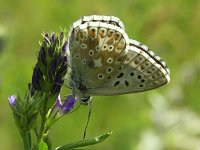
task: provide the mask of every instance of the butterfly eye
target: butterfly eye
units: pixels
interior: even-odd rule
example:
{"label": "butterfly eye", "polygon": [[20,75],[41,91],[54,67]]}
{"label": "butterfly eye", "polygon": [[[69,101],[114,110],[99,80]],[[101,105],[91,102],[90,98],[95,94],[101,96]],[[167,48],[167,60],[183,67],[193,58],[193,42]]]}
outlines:
{"label": "butterfly eye", "polygon": [[104,28],[100,28],[99,30],[99,34],[101,38],[104,38],[106,35],[106,29]]}
{"label": "butterfly eye", "polygon": [[108,67],[106,71],[108,74],[112,72],[113,70],[113,68],[112,67]]}
{"label": "butterfly eye", "polygon": [[108,37],[110,37],[114,34],[114,30],[109,30],[108,33]]}
{"label": "butterfly eye", "polygon": [[98,45],[95,47],[96,51],[99,51],[100,50],[100,46]]}
{"label": "butterfly eye", "polygon": [[97,28],[93,27],[90,27],[89,32],[91,37],[94,38],[97,36]]}
{"label": "butterfly eye", "polygon": [[78,59],[79,58],[79,54],[75,54],[75,58]]}
{"label": "butterfly eye", "polygon": [[121,37],[121,34],[118,32],[116,32],[114,36],[114,38],[117,42]]}
{"label": "butterfly eye", "polygon": [[103,79],[104,77],[104,75],[100,73],[99,75],[98,73],[98,79]]}
{"label": "butterfly eye", "polygon": [[83,59],[82,62],[84,64],[86,64],[86,59]]}
{"label": "butterfly eye", "polygon": [[94,55],[94,51],[92,50],[91,50],[88,52],[89,56],[93,56]]}
{"label": "butterfly eye", "polygon": [[114,48],[114,46],[113,45],[109,45],[108,50],[108,51],[112,51]]}
{"label": "butterfly eye", "polygon": [[109,64],[112,64],[114,60],[113,58],[109,57],[107,60],[108,65]]}
{"label": "butterfly eye", "polygon": [[81,46],[82,49],[86,49],[87,47],[88,46],[84,43],[82,43]]}
{"label": "butterfly eye", "polygon": [[108,46],[107,44],[104,44],[102,50],[107,50]]}

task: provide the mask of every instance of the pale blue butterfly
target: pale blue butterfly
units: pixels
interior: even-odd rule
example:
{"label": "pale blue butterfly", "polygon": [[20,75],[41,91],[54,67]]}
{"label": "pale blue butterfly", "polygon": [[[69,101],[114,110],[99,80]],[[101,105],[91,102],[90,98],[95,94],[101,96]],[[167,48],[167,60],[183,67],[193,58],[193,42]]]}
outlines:
{"label": "pale blue butterfly", "polygon": [[135,40],[129,39],[128,35],[126,34],[124,26],[118,17],[110,16],[98,16],[95,15],[91,16],[85,16],[73,23],[73,24],[69,33],[69,54],[71,70],[70,74],[69,85],[72,89],[73,95],[80,100],[81,103],[88,104],[90,100],[90,96],[105,95],[116,95],[130,93],[141,92],[157,88],[169,83],[170,79],[170,72],[165,62],[145,45]]}

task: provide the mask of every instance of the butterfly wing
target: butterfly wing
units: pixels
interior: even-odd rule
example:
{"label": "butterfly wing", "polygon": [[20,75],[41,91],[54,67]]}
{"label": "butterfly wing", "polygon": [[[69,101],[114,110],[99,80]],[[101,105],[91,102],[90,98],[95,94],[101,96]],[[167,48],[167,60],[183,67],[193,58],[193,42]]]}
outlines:
{"label": "butterfly wing", "polygon": [[119,62],[123,60],[128,52],[129,46],[129,39],[119,22],[120,21],[116,22],[112,21],[101,22],[97,21],[91,21],[83,23],[79,23],[79,25],[75,22],[74,28],[71,29],[69,37],[70,63],[71,67],[70,80],[70,85],[75,95],[80,95],[77,97],[83,97],[87,95],[89,96],[88,90],[101,86],[103,83],[107,82],[107,78],[114,72],[114,63],[117,58]]}
{"label": "butterfly wing", "polygon": [[[71,66],[70,83],[74,94],[79,97],[82,97],[94,95],[112,95],[146,91],[152,89],[157,88],[169,82],[169,71],[163,61],[145,46],[134,40],[130,40],[124,30],[123,23],[118,18],[103,16],[87,16],[89,17],[84,17],[74,23],[69,35],[70,62]],[[102,18],[107,18],[107,20],[101,21]]]}
{"label": "butterfly wing", "polygon": [[116,67],[115,74],[113,74],[111,79],[100,86],[97,87],[88,91],[91,95],[113,95],[131,93],[141,92],[157,88],[162,86],[166,84],[170,81],[170,72],[166,64],[160,57],[155,55],[152,51],[148,49],[148,47],[134,40],[130,40],[129,45],[129,49],[128,53],[126,57],[121,64]]}

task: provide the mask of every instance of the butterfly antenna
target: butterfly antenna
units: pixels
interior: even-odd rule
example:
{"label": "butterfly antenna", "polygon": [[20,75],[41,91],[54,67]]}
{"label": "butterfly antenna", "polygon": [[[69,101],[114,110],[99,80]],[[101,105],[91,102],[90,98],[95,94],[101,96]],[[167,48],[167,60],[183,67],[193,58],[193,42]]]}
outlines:
{"label": "butterfly antenna", "polygon": [[83,141],[86,137],[87,130],[89,123],[89,121],[91,117],[92,107],[92,101],[88,104],[90,105],[90,109],[89,109],[87,121],[86,126],[84,130]]}

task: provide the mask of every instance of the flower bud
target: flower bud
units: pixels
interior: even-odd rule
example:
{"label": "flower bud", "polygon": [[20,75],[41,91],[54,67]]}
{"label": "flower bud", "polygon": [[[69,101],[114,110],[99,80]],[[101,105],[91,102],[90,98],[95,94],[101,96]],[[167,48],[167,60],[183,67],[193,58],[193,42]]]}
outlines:
{"label": "flower bud", "polygon": [[14,95],[8,97],[9,104],[11,108],[14,107],[15,107],[16,103],[16,96]]}

